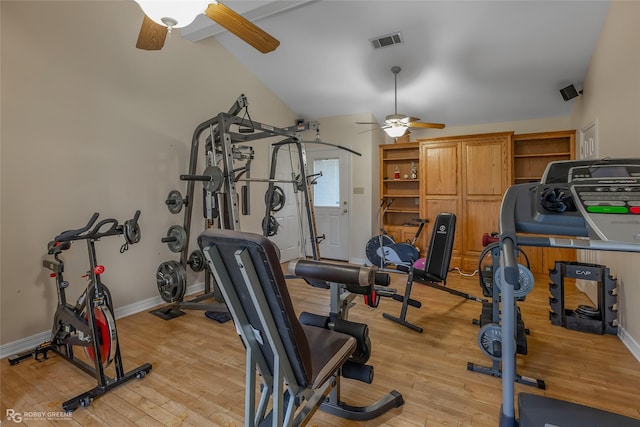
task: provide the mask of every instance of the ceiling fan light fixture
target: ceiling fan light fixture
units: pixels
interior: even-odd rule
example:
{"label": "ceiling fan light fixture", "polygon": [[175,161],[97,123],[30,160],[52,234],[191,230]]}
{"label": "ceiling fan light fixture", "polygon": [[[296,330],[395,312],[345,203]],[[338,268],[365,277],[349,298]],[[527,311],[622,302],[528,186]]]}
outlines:
{"label": "ceiling fan light fixture", "polygon": [[388,136],[392,138],[396,138],[400,137],[404,135],[407,129],[407,127],[401,124],[396,123],[384,128],[384,130]]}
{"label": "ceiling fan light fixture", "polygon": [[204,13],[210,1],[208,0],[188,0],[184,1],[166,0],[136,0],[143,11],[150,19],[159,24],[171,28],[180,28],[191,24],[197,15]]}

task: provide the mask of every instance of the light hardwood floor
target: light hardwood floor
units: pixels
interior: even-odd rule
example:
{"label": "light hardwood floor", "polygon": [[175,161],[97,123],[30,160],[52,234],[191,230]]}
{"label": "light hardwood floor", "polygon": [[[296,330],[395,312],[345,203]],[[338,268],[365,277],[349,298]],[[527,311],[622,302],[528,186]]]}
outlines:
{"label": "light hardwood floor", "polygon": [[[408,320],[425,328],[422,335],[383,318],[382,312],[399,315],[400,303],[385,298],[374,311],[360,301],[350,310],[350,320],[369,323],[372,348],[370,363],[375,366],[375,381],[370,385],[351,380],[343,380],[342,398],[350,404],[367,404],[393,389],[403,394],[405,405],[368,422],[346,421],[318,411],[311,420],[310,426],[497,426],[501,400],[501,379],[466,371],[467,361],[490,366],[490,360],[482,354],[477,344],[478,327],[471,322],[480,315],[480,304],[420,285],[414,285],[413,297],[423,302],[422,309],[409,308]],[[87,408],[79,408],[66,420],[26,420],[25,425],[104,426],[242,426],[244,398],[244,350],[231,322],[220,324],[205,317],[201,311],[188,311],[185,316],[167,322],[145,312],[117,320],[125,371],[149,361],[154,367],[143,380],[134,380],[97,399]],[[519,374],[545,380],[547,391],[517,384],[516,390],[542,394],[604,409],[640,419],[640,364],[616,336],[581,333],[550,325],[548,318],[548,277],[539,277],[533,292],[520,305],[526,325],[531,331],[528,341],[529,354],[518,358]],[[7,408],[23,413],[58,411],[62,402],[94,386],[96,381],[55,355],[42,363],[28,359],[13,367],[3,359],[0,368],[0,409],[3,423],[12,424],[5,416]],[[310,287],[299,280],[290,280],[290,290],[297,310],[326,314],[328,307],[328,292]],[[447,286],[481,296],[477,278],[464,278],[452,272]],[[585,297],[567,286],[569,308],[588,302]],[[393,274],[393,286],[403,293],[405,276]]]}

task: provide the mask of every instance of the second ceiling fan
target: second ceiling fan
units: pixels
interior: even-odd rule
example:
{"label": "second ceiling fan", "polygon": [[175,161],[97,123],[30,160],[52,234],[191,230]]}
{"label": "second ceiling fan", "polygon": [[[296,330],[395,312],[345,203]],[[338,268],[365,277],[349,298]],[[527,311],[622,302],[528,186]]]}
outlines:
{"label": "second ceiling fan", "polygon": [[[445,125],[440,123],[434,123],[420,122],[418,118],[397,113],[397,76],[401,69],[399,66],[394,66],[390,69],[394,75],[394,93],[395,105],[394,114],[388,115],[386,116],[384,124],[380,127],[386,132],[388,136],[395,138],[403,136],[409,128],[428,128],[441,129],[445,127]],[[379,124],[374,122],[355,122],[358,124]]]}
{"label": "second ceiling fan", "polygon": [[147,50],[160,50],[163,46],[167,35],[174,28],[179,28],[189,25],[198,14],[203,14],[262,53],[267,53],[276,49],[280,45],[279,41],[245,18],[223,4],[216,1],[201,0],[197,1],[192,0],[182,1],[136,0],[145,14],[136,45],[137,48]]}

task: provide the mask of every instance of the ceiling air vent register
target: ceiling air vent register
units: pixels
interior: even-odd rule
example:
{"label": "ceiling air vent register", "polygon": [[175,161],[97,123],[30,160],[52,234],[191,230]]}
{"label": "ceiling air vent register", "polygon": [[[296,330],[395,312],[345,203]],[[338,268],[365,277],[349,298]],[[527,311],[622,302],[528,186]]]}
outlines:
{"label": "ceiling air vent register", "polygon": [[400,33],[401,32],[396,32],[389,34],[385,35],[376,37],[369,40],[371,44],[374,49],[378,49],[384,47],[391,46],[404,43]]}

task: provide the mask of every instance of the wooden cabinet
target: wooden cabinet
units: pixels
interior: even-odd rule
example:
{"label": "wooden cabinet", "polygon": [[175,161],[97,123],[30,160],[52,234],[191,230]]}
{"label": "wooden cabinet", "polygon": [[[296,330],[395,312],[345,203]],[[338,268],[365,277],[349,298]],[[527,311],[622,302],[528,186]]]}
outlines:
{"label": "wooden cabinet", "polygon": [[[452,265],[457,266],[469,272],[477,269],[479,256],[482,250],[482,233],[495,231],[498,227],[499,210],[503,194],[512,181],[511,164],[512,132],[423,139],[419,140],[422,160],[421,179],[421,217],[429,219],[431,225],[440,212],[451,212],[456,214],[457,222]],[[428,223],[424,238],[427,243],[432,230]]]}
{"label": "wooden cabinet", "polygon": [[[456,235],[451,264],[469,272],[474,271],[478,266],[479,256],[483,249],[482,233],[498,231],[499,211],[504,193],[511,184],[539,181],[549,161],[574,159],[575,155],[575,130],[514,135],[508,132],[420,139],[416,142],[389,144],[380,146],[380,196],[386,200],[394,199],[384,218],[384,230],[396,241],[411,241],[417,229],[416,218],[424,218],[429,220],[416,244],[425,255],[436,216],[442,212],[451,212],[457,215]],[[531,264],[532,273],[546,275],[556,260],[576,260],[575,250],[551,248],[525,248]],[[411,175],[412,165],[419,172],[414,180]]]}
{"label": "wooden cabinet", "polygon": [[380,145],[380,196],[387,203],[392,200],[391,206],[387,210],[383,219],[383,229],[397,242],[411,240],[417,230],[416,218],[420,217],[420,158],[419,145],[416,141],[412,143],[401,143]]}
{"label": "wooden cabinet", "polygon": [[[513,138],[513,170],[514,184],[539,181],[549,162],[565,160],[571,160],[575,158],[575,130],[521,134],[516,134]],[[575,261],[577,257],[576,250],[555,248],[536,248],[531,247],[523,249],[529,258],[531,270],[534,274],[547,275],[549,269],[554,268],[555,260],[570,261]]]}

